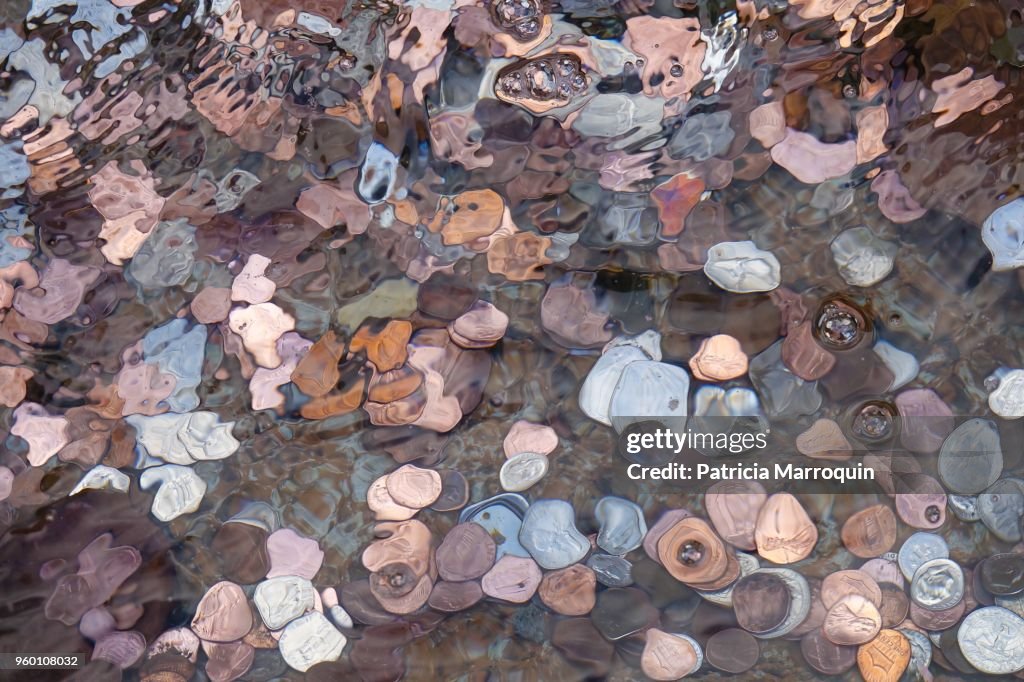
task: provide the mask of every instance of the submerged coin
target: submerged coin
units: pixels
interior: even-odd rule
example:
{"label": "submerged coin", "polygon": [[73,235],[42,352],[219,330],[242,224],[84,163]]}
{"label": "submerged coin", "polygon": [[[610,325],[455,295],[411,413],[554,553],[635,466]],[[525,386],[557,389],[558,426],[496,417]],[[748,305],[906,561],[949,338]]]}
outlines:
{"label": "submerged coin", "polygon": [[970,613],[961,624],[957,632],[957,641],[963,655],[969,663],[984,673],[995,675],[1009,675],[1024,669],[1024,619],[1001,607],[992,606],[982,608]]}
{"label": "submerged coin", "polygon": [[1005,596],[1018,594],[1024,591],[1024,555],[1013,553],[1002,553],[993,555],[985,559],[980,565],[980,580],[985,589],[993,595]]}
{"label": "submerged coin", "polygon": [[685,635],[668,633],[656,628],[652,628],[646,631],[646,642],[641,659],[641,667],[645,675],[653,680],[667,682],[680,679],[697,671],[702,666],[703,656],[700,645],[693,639]]}
{"label": "submerged coin", "polygon": [[548,471],[549,461],[547,456],[536,453],[525,452],[513,456],[505,461],[499,472],[499,480],[503,489],[510,492],[521,492],[528,489],[540,481]]}
{"label": "submerged coin", "polygon": [[663,513],[655,524],[650,527],[644,538],[642,545],[647,556],[660,565],[661,561],[658,555],[657,545],[663,535],[673,528],[677,522],[693,515],[684,509],[672,509]]}
{"label": "submerged coin", "polygon": [[909,641],[900,632],[889,629],[880,631],[873,640],[859,647],[856,658],[859,670],[865,682],[897,682],[903,674],[910,660],[911,653]]}
{"label": "submerged coin", "polygon": [[866,598],[876,606],[881,607],[882,593],[880,588],[872,577],[858,570],[844,570],[830,574],[823,581],[821,591],[821,600],[828,610],[844,597],[850,594],[858,594]]}
{"label": "submerged coin", "polygon": [[897,524],[896,517],[888,506],[879,504],[860,511],[852,515],[841,528],[841,538],[843,543],[853,555],[863,558],[878,557],[891,549],[897,539]]}
{"label": "submerged coin", "polygon": [[945,512],[947,504],[947,497],[940,483],[926,474],[909,473],[898,476],[895,480],[895,504],[897,513],[904,522],[915,528],[926,530],[937,529],[945,523]]}
{"label": "submerged coin", "polygon": [[597,541],[597,545],[612,555],[623,555],[637,548],[641,545],[647,530],[642,509],[634,503],[619,497],[607,496],[598,501],[593,514],[600,525]]}
{"label": "submerged coin", "polygon": [[442,579],[453,582],[459,582],[471,580],[481,577],[493,566],[496,559],[496,545],[489,533],[482,527],[472,522],[456,524],[447,534],[435,553],[435,559],[438,572]]}
{"label": "submerged coin", "polygon": [[891,584],[884,584],[880,586],[881,600],[879,607],[883,628],[898,626],[907,618],[910,606],[910,599],[901,588]]}
{"label": "submerged coin", "polygon": [[580,616],[589,613],[595,606],[597,581],[594,571],[580,564],[575,564],[566,568],[549,572],[542,579],[539,588],[539,595],[542,602],[557,613],[568,616]]}
{"label": "submerged coin", "polygon": [[829,609],[823,627],[824,634],[831,641],[836,644],[849,646],[863,644],[870,641],[876,636],[881,628],[881,616],[876,606],[859,594],[851,594],[844,597]]}
{"label": "submerged coin", "polygon": [[919,532],[909,537],[900,548],[897,561],[903,576],[908,580],[912,580],[919,567],[928,561],[940,558],[949,558],[949,547],[941,536],[933,533]]}
{"label": "submerged coin", "polygon": [[939,611],[951,608],[963,599],[965,591],[964,575],[960,566],[950,559],[938,558],[926,562],[917,569],[911,582],[910,593],[912,600],[921,607],[931,610]]}
{"label": "submerged coin", "polygon": [[955,493],[971,495],[980,493],[997,481],[1003,469],[1003,460],[998,429],[992,420],[976,418],[965,422],[955,429],[944,441],[940,450],[938,461],[938,470],[940,478],[947,489]]}
{"label": "submerged coin", "polygon": [[496,599],[516,603],[524,603],[530,600],[537,590],[542,578],[542,573],[536,562],[531,559],[507,555],[500,558],[481,580],[481,586],[485,594]]}
{"label": "submerged coin", "polygon": [[793,570],[784,568],[761,568],[756,573],[764,573],[781,578],[789,591],[790,601],[788,614],[780,625],[770,631],[754,635],[760,639],[767,639],[784,637],[790,634],[807,619],[811,612],[811,603],[812,593],[808,581],[800,574]]}
{"label": "submerged coin", "polygon": [[967,600],[964,599],[948,609],[940,610],[930,610],[912,602],[909,609],[909,616],[914,624],[928,631],[941,631],[952,627],[957,623],[967,610]]}
{"label": "submerged coin", "polygon": [[794,563],[810,556],[818,539],[817,528],[797,499],[789,493],[778,493],[769,497],[760,511],[755,530],[755,537],[758,553],[766,559],[778,564]]}
{"label": "submerged coin", "polygon": [[1016,478],[1007,478],[998,481],[978,496],[978,512],[982,522],[997,539],[1012,543],[1020,542],[1022,538],[1021,529],[1021,518],[1024,513],[1024,481]]}
{"label": "submerged coin", "polygon": [[705,507],[712,524],[725,541],[740,549],[749,550],[757,549],[754,536],[758,515],[768,497],[763,486],[756,481],[721,481],[712,485],[705,494]]}
{"label": "submerged coin", "polygon": [[734,628],[730,628],[716,633],[708,639],[705,649],[705,657],[709,664],[721,671],[733,674],[743,673],[754,667],[760,656],[760,645],[755,637],[742,630]]}
{"label": "submerged coin", "polygon": [[442,488],[441,477],[436,471],[429,469],[424,469],[411,464],[406,464],[388,475],[385,480],[387,491],[396,503],[405,507],[416,509],[422,509],[434,503],[440,495]]}
{"label": "submerged coin", "polygon": [[599,553],[590,555],[586,565],[595,573],[598,582],[609,587],[625,587],[632,584],[632,565],[625,557]]}
{"label": "submerged coin", "polygon": [[739,579],[733,590],[733,599],[735,615],[740,626],[746,631],[757,634],[763,634],[771,631],[783,623],[789,613],[791,598],[787,585],[779,576],[764,572],[758,571]]}
{"label": "submerged coin", "polygon": [[857,660],[857,648],[852,646],[843,646],[835,644],[826,638],[820,627],[801,637],[800,648],[805,660],[811,668],[824,675],[840,675],[855,665]]}
{"label": "submerged coin", "polygon": [[633,587],[629,588],[611,588],[598,593],[596,603],[591,614],[591,618],[597,628],[606,639],[615,641],[659,623],[660,613],[651,603],[645,592]]}
{"label": "submerged coin", "polygon": [[519,541],[541,567],[551,570],[565,567],[582,560],[590,550],[590,544],[586,537],[579,532],[575,525],[575,511],[571,504],[562,500],[545,499],[536,501],[530,505],[523,519],[522,526],[519,532]]}
{"label": "submerged coin", "polygon": [[967,496],[951,494],[947,496],[947,505],[958,519],[965,522],[975,522],[980,520],[980,516],[978,510],[978,498],[975,496]]}
{"label": "submerged coin", "polygon": [[859,569],[873,578],[880,586],[886,583],[892,584],[902,589],[906,582],[896,561],[879,557],[866,562]]}
{"label": "submerged coin", "polygon": [[679,521],[659,539],[657,547],[659,559],[668,572],[680,582],[695,584],[704,584],[720,579],[729,568],[729,560],[724,544],[705,521],[696,517],[689,517]]}
{"label": "submerged coin", "polygon": [[437,471],[441,477],[442,487],[440,495],[431,506],[431,510],[442,512],[458,510],[465,506],[469,498],[469,487],[466,479],[459,471],[452,469],[446,469]]}
{"label": "submerged coin", "polygon": [[441,580],[434,585],[427,602],[428,606],[433,609],[444,612],[455,612],[464,610],[471,607],[482,599],[484,594],[479,583],[475,581],[453,582]]}

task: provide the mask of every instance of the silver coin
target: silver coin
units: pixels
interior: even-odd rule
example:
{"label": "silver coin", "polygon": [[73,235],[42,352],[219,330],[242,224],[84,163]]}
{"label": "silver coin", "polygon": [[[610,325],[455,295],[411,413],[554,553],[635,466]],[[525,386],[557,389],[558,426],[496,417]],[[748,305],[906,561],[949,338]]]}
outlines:
{"label": "silver coin", "polygon": [[927,670],[932,660],[932,644],[928,637],[921,632],[907,628],[896,630],[906,637],[911,647],[911,659],[907,669],[908,671],[921,670]]}
{"label": "silver coin", "polygon": [[944,539],[937,534],[925,532],[918,532],[909,537],[901,547],[897,556],[897,562],[902,573],[907,580],[912,580],[918,568],[925,563],[933,559],[949,557],[949,549]]}
{"label": "silver coin", "polygon": [[972,612],[962,621],[957,634],[957,640],[962,653],[968,662],[982,672],[995,675],[1009,675],[1024,669],[1024,619],[1003,608],[992,606],[979,609]]}
{"label": "silver coin", "polygon": [[624,557],[607,554],[593,554],[588,560],[586,565],[595,573],[598,582],[609,587],[627,587],[633,583],[632,572],[632,564]]}
{"label": "silver coin", "polygon": [[788,634],[804,621],[810,613],[811,603],[811,594],[810,585],[804,577],[795,571],[783,568],[760,568],[757,572],[771,573],[781,578],[785,583],[791,596],[791,600],[788,614],[781,624],[769,631],[761,634],[753,633],[755,637],[762,639],[769,639],[781,637]]}
{"label": "silver coin", "polygon": [[[694,590],[704,599],[712,603],[729,608],[733,608],[733,590],[738,579],[726,587],[718,590],[710,591]],[[754,555],[742,552],[736,552],[735,555],[738,561],[740,568],[740,578],[744,577],[760,568],[760,562]]]}
{"label": "silver coin", "polygon": [[607,496],[598,501],[593,514],[600,525],[597,541],[597,545],[612,555],[623,555],[639,547],[642,543],[647,530],[642,509],[635,503],[619,497]]}
{"label": "silver coin", "polygon": [[947,505],[953,513],[959,520],[969,523],[979,521],[980,517],[978,510],[978,498],[975,496],[970,496],[951,494],[947,496]]}
{"label": "silver coin", "polygon": [[951,492],[970,495],[980,493],[998,480],[1003,468],[1003,458],[997,426],[991,420],[976,418],[965,422],[955,429],[943,442],[938,459],[938,470],[939,476],[946,488]]}
{"label": "silver coin", "polygon": [[548,471],[549,461],[546,456],[536,453],[524,452],[507,459],[499,471],[499,481],[503,489],[510,492],[521,492],[527,490],[541,480]]}
{"label": "silver coin", "polygon": [[1023,618],[1024,618],[1024,593],[1016,595],[1000,596],[994,596],[994,604],[1008,610]]}
{"label": "silver coin", "polygon": [[932,559],[921,565],[914,574],[910,590],[911,599],[922,608],[934,611],[942,611],[954,607],[963,599],[965,592],[964,574],[962,568],[949,558]]}
{"label": "silver coin", "polygon": [[1001,540],[1012,543],[1020,542],[1022,538],[1020,525],[1021,517],[1024,513],[1024,481],[1016,478],[1007,478],[998,481],[978,496],[978,512],[981,520],[991,533]]}
{"label": "silver coin", "polygon": [[526,549],[542,568],[549,570],[564,568],[583,559],[591,549],[590,541],[575,527],[575,510],[571,504],[563,500],[543,499],[532,503],[524,516],[519,534],[519,543]]}

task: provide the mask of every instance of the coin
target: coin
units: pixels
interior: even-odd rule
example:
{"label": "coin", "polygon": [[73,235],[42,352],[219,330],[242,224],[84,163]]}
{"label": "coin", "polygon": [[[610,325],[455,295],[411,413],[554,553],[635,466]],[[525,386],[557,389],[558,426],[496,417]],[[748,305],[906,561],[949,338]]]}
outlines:
{"label": "coin", "polygon": [[900,628],[896,630],[905,636],[910,644],[911,654],[908,670],[912,671],[916,671],[918,677],[923,677],[920,671],[926,671],[931,663],[933,646],[928,636],[921,632],[910,628]]}
{"label": "coin", "polygon": [[938,558],[948,558],[949,554],[948,546],[941,536],[933,533],[919,532],[910,536],[900,548],[897,561],[903,576],[908,580],[912,580],[917,569],[927,561]]}
{"label": "coin", "polygon": [[994,422],[988,419],[974,418],[963,423],[948,436],[942,445],[938,459],[938,471],[940,478],[947,489],[953,492],[965,495],[972,495],[980,493],[997,481],[1003,469],[1003,457],[1000,445],[999,431]]}
{"label": "coin", "polygon": [[679,521],[659,539],[657,545],[660,562],[673,577],[684,583],[706,583],[721,578],[728,568],[728,560],[725,545],[704,520],[696,517],[689,517]]}
{"label": "coin", "polygon": [[598,553],[590,555],[586,563],[587,567],[594,571],[598,582],[609,587],[625,587],[633,584],[632,573],[632,563],[623,557],[607,554]]}
{"label": "coin", "polygon": [[914,624],[928,631],[942,631],[955,625],[967,610],[966,598],[950,608],[942,610],[931,610],[921,607],[916,603],[910,602],[909,615]]}
{"label": "coin", "polygon": [[[378,601],[388,612],[401,615],[411,614],[420,608],[426,603],[433,588],[433,582],[429,574],[423,574],[408,592],[392,597],[379,590],[374,593]],[[374,585],[371,580],[371,587]]]}
{"label": "coin", "polygon": [[437,470],[441,477],[442,487],[439,497],[431,506],[431,510],[442,512],[458,510],[465,506],[469,498],[469,489],[467,480],[461,473],[453,469]]}
{"label": "coin", "polygon": [[878,557],[891,549],[897,539],[897,524],[896,517],[888,506],[880,504],[869,507],[854,514],[843,524],[841,531],[841,538],[844,545],[855,556],[863,558]]}
{"label": "coin", "polygon": [[743,629],[753,633],[763,633],[768,632],[782,624],[789,612],[791,598],[785,582],[777,576],[758,571],[740,579],[733,589],[734,608],[737,621]]}
{"label": "coin", "polygon": [[947,497],[940,483],[927,474],[910,473],[899,475],[895,480],[895,504],[897,513],[904,522],[915,528],[926,530],[938,528],[944,524]]}
{"label": "coin", "polygon": [[526,511],[519,534],[519,541],[540,566],[549,570],[559,569],[581,561],[591,549],[590,541],[575,527],[575,510],[571,504],[563,500],[545,499],[533,502]]}
{"label": "coin", "polygon": [[1017,478],[1006,478],[998,481],[978,496],[978,512],[982,522],[995,537],[1006,542],[1016,543],[1022,540],[1020,519],[1024,513],[1024,481]]}
{"label": "coin", "polygon": [[793,632],[801,623],[805,622],[811,611],[811,590],[808,581],[800,574],[790,569],[784,568],[761,568],[758,572],[776,576],[782,579],[788,589],[790,597],[789,611],[782,623],[774,629],[764,633],[754,635],[760,639],[766,639],[783,637]]}
{"label": "coin", "polygon": [[989,593],[1002,596],[1013,595],[1024,592],[1024,555],[1013,553],[1002,553],[990,556],[981,563],[980,570],[980,576],[982,584]]}
{"label": "coin", "polygon": [[447,534],[435,553],[436,567],[441,578],[448,581],[457,582],[472,580],[481,577],[493,566],[496,559],[496,546],[488,531],[471,521],[454,526]]}
{"label": "coin", "polygon": [[568,616],[580,616],[588,613],[595,607],[596,591],[596,577],[594,571],[580,564],[574,565],[545,574],[539,586],[539,595],[542,602],[557,613]]}
{"label": "coin", "polygon": [[662,514],[654,525],[650,527],[644,538],[642,545],[647,556],[657,563],[661,564],[657,549],[657,545],[662,536],[666,533],[679,521],[693,515],[684,509],[671,509],[666,511]]}
{"label": "coin", "polygon": [[705,505],[709,518],[715,529],[725,541],[740,549],[751,550],[757,549],[754,534],[759,511],[767,499],[767,495],[762,485],[755,481],[721,481],[712,485],[705,494]]}
{"label": "coin", "polygon": [[787,639],[799,639],[814,630],[819,630],[823,624],[827,611],[821,599],[821,589],[822,581],[815,578],[808,578],[807,582],[810,588],[809,607],[807,616],[787,635]]}
{"label": "coin", "polygon": [[859,594],[851,594],[844,597],[829,609],[823,626],[823,630],[826,637],[835,644],[852,646],[867,643],[878,634],[881,627],[881,616],[876,606]]}
{"label": "coin", "polygon": [[913,602],[926,609],[939,611],[951,608],[963,599],[965,591],[964,575],[960,565],[947,558],[937,558],[926,562],[917,569],[911,582],[910,595]]}
{"label": "coin", "polygon": [[703,656],[699,644],[689,636],[668,633],[656,628],[650,628],[646,633],[646,642],[641,659],[641,668],[644,674],[653,680],[667,682],[680,679],[698,670],[702,666]]}
{"label": "coin", "polygon": [[192,622],[192,630],[204,640],[215,642],[230,642],[239,639],[250,631],[253,621],[252,612],[245,594],[239,586],[226,580],[215,584],[209,588],[196,607],[196,614]]}
{"label": "coin", "polygon": [[830,574],[824,579],[821,590],[821,599],[826,609],[830,609],[841,599],[850,594],[858,594],[869,600],[877,607],[881,606],[882,593],[876,581],[868,575],[859,570],[844,570]]}
{"label": "coin", "polygon": [[[702,598],[712,603],[729,608],[733,607],[733,592],[735,585],[735,580],[725,587],[717,590],[698,590],[697,593]],[[738,551],[735,556],[737,564],[740,570],[740,577],[748,575],[760,568],[760,564],[756,556]]]}
{"label": "coin", "polygon": [[451,582],[442,580],[436,583],[431,592],[427,603],[430,608],[444,612],[455,612],[464,610],[469,608],[481,600],[484,595],[480,585],[477,581]]}
{"label": "coin", "polygon": [[600,499],[595,506],[594,515],[600,526],[599,533],[596,542],[600,548],[613,555],[624,555],[640,546],[647,531],[643,511],[637,504],[619,497],[607,496]]}
{"label": "coin", "polygon": [[835,644],[826,638],[821,628],[816,628],[801,638],[800,647],[805,660],[811,668],[824,675],[840,675],[855,665],[857,658],[857,648],[850,646],[843,646]]}
{"label": "coin", "polygon": [[760,646],[756,638],[741,629],[729,628],[712,635],[708,640],[705,647],[705,656],[709,664],[721,671],[734,674],[739,674],[751,669],[758,661],[760,654]]}
{"label": "coin", "polygon": [[598,593],[596,603],[591,614],[591,619],[597,628],[606,639],[614,641],[658,624],[661,614],[651,603],[646,593],[635,587],[629,588],[611,588]]}
{"label": "coin", "polygon": [[883,628],[896,626],[902,623],[908,616],[910,605],[910,601],[903,589],[891,584],[884,584],[880,586],[881,592],[881,602],[879,606]]}
{"label": "coin", "polygon": [[440,475],[434,470],[421,468],[411,464],[406,464],[388,475],[385,480],[388,492],[396,503],[405,507],[417,509],[422,509],[429,506],[435,502],[441,494],[442,484]]}
{"label": "coin", "polygon": [[899,566],[895,561],[880,557],[865,562],[859,570],[871,576],[880,585],[887,583],[892,584],[902,589],[906,581],[901,572]]}
{"label": "coin", "polygon": [[412,518],[419,510],[414,508],[406,507],[397,503],[388,491],[386,481],[387,475],[378,478],[370,485],[367,491],[367,505],[375,514],[376,521],[404,521]]}
{"label": "coin", "polygon": [[978,498],[975,496],[969,496],[950,494],[947,497],[947,505],[958,519],[965,522],[975,522],[980,520],[980,516],[978,512]]}
{"label": "coin", "polygon": [[789,493],[778,493],[769,497],[759,513],[755,531],[755,537],[758,553],[766,559],[778,564],[794,563],[808,557],[813,550],[818,538],[817,528],[797,499]]}
{"label": "coin", "polygon": [[536,562],[532,559],[505,555],[499,559],[489,571],[482,578],[481,585],[484,593],[493,598],[515,603],[524,603],[530,600],[537,590],[542,578],[542,573]]}
{"label": "coin", "polygon": [[537,453],[525,452],[513,456],[505,461],[499,472],[499,480],[503,489],[510,492],[521,492],[528,489],[540,481],[548,471],[549,463],[548,457]]}
{"label": "coin", "polygon": [[957,632],[957,640],[961,652],[968,662],[982,672],[989,674],[1009,675],[1024,669],[1024,619],[1005,609],[995,606],[989,606],[971,612],[962,622]]}
{"label": "coin", "polygon": [[865,682],[898,682],[910,661],[911,649],[909,641],[900,632],[890,629],[880,631],[873,640],[860,646],[857,652],[857,662],[859,670]]}

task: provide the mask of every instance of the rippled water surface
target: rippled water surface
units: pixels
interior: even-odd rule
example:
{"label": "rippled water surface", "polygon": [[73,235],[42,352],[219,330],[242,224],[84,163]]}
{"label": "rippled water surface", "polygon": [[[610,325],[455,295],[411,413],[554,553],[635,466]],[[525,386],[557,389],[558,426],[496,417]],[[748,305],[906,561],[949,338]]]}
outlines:
{"label": "rippled water surface", "polygon": [[[568,615],[537,595],[504,599],[484,576],[480,602],[448,614],[425,597],[441,581],[435,556],[463,507],[501,494],[505,458],[547,446],[544,475],[521,492],[526,501],[567,500],[595,555],[605,554],[598,500],[611,494],[638,504],[648,531],[667,509],[709,517],[703,490],[645,486],[629,479],[617,435],[644,416],[747,416],[772,429],[768,458],[818,462],[797,437],[825,418],[852,440],[867,418],[935,419],[916,442],[907,427],[890,444],[931,477],[942,520],[922,522],[916,494],[807,492],[799,501],[818,534],[812,552],[787,568],[815,582],[865,562],[839,536],[850,515],[879,503],[899,513],[893,553],[919,529],[941,535],[970,584],[986,556],[1020,550],[1020,508],[1006,532],[947,510],[947,492],[981,499],[993,480],[1021,478],[1024,402],[1020,265],[1024,265],[1022,130],[1024,10],[1017,2],[905,0],[700,3],[678,0],[337,2],[14,0],[0,8],[0,498],[0,651],[82,653],[80,670],[11,672],[11,679],[245,679],[482,680],[649,679],[651,628],[687,635],[703,648],[714,633],[738,626],[733,609],[712,605],[636,545],[626,553],[633,587],[597,585],[595,610]],[[300,646],[264,624],[254,594],[266,577],[307,571],[317,599],[296,612],[327,613],[302,640],[346,641],[303,673],[287,652]],[[939,475],[934,456],[955,425],[975,416],[990,420],[1002,454],[991,482],[964,492],[965,470]],[[763,640],[753,668],[730,676],[713,651],[695,675],[705,679],[819,679],[794,637]],[[967,679],[986,666],[959,651],[955,617],[944,637],[935,629],[931,665],[905,672],[905,679]],[[366,588],[378,549],[423,591],[423,599],[379,603]],[[222,580],[241,586],[239,604],[207,593]],[[407,479],[381,478],[409,463],[432,472]],[[604,375],[594,369],[616,352],[632,356]],[[501,549],[518,520],[489,528]],[[543,540],[558,549],[571,543],[564,527]],[[224,634],[251,608],[253,627]],[[411,528],[427,540],[386,544]],[[427,497],[438,479],[448,511]],[[409,586],[373,584],[401,600]]]}

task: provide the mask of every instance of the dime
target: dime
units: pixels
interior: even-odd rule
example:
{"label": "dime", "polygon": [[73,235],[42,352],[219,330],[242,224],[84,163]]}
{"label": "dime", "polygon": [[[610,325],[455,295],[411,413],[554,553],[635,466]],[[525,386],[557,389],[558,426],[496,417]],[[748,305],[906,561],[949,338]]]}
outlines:
{"label": "dime", "polygon": [[590,612],[595,607],[596,591],[596,577],[594,571],[580,564],[575,564],[566,568],[550,572],[544,575],[539,587],[539,595],[542,602],[557,613],[569,616],[581,616]]}
{"label": "dime", "polygon": [[385,480],[388,492],[396,503],[405,507],[417,509],[422,509],[429,506],[435,502],[441,494],[442,484],[440,475],[434,470],[421,468],[411,464],[406,464],[388,475]]}
{"label": "dime", "polygon": [[734,628],[730,628],[716,633],[707,641],[705,649],[705,656],[710,665],[724,672],[735,674],[743,673],[752,668],[760,657],[760,646],[757,639],[742,630]]}
{"label": "dime", "polygon": [[739,580],[733,590],[734,608],[737,621],[742,628],[753,633],[767,633],[782,624],[789,612],[791,598],[785,582],[778,576],[758,571]]}
{"label": "dime", "polygon": [[980,564],[980,576],[981,582],[985,589],[993,595],[1006,596],[1024,592],[1024,555],[1012,553],[993,554]]}
{"label": "dime", "polygon": [[801,640],[800,647],[805,660],[811,668],[824,675],[839,675],[850,669],[857,661],[857,648],[850,646],[842,646],[833,643],[826,638],[821,628],[817,628],[804,636]]}
{"label": "dime", "polygon": [[957,632],[957,641],[963,655],[969,663],[984,673],[991,674],[1009,675],[1024,669],[1024,619],[1003,608],[993,606],[979,609],[969,614],[961,624]]}
{"label": "dime", "polygon": [[896,630],[886,629],[880,631],[873,640],[859,647],[857,654],[857,662],[859,670],[865,682],[897,682],[905,671],[910,660],[911,652],[910,644],[906,637]]}
{"label": "dime", "polygon": [[632,584],[632,565],[625,557],[598,553],[590,556],[586,564],[595,574],[598,582],[609,587],[625,587]]}
{"label": "dime", "polygon": [[907,580],[911,580],[919,567],[927,561],[938,558],[948,558],[949,554],[948,546],[941,536],[932,533],[918,532],[909,537],[900,548],[897,561],[902,574]]}
{"label": "dime", "polygon": [[536,453],[525,452],[515,455],[505,461],[499,472],[499,481],[503,489],[510,492],[521,492],[527,490],[541,480],[548,471],[549,461],[546,456]]}
{"label": "dime", "polygon": [[911,599],[920,606],[930,610],[939,611],[951,608],[963,599],[965,591],[964,575],[960,566],[950,559],[938,558],[926,562],[917,569],[911,582],[910,593]]}
{"label": "dime", "polygon": [[911,656],[908,670],[926,671],[932,662],[932,650],[933,646],[927,635],[914,629],[906,628],[896,629],[907,638],[911,648]]}
{"label": "dime", "polygon": [[758,553],[767,560],[780,564],[794,563],[808,557],[813,550],[818,538],[817,528],[797,499],[789,493],[778,493],[769,497],[760,511],[755,530],[755,537]]}
{"label": "dime", "polygon": [[1007,478],[998,481],[978,496],[978,512],[982,522],[998,539],[1012,543],[1020,542],[1022,538],[1020,520],[1024,512],[1024,481],[1016,478]]}
{"label": "dime", "polygon": [[317,611],[313,611],[287,624],[279,641],[279,648],[286,664],[302,673],[318,663],[336,660],[340,657],[346,643],[346,638],[329,622],[325,616]]}
{"label": "dime", "polygon": [[575,525],[575,511],[571,504],[562,500],[545,499],[536,501],[530,505],[523,519],[522,526],[519,532],[519,541],[541,567],[551,570],[565,567],[582,560],[590,550],[591,546],[587,538],[579,532]]}
{"label": "dime", "polygon": [[767,495],[762,485],[755,481],[721,481],[712,485],[705,494],[705,507],[712,524],[725,541],[740,549],[749,550],[757,549],[754,534],[759,512],[767,499]]}
{"label": "dime", "polygon": [[685,635],[667,633],[657,628],[650,628],[646,633],[646,642],[641,659],[641,670],[652,680],[669,682],[686,676],[698,670],[703,663],[703,655],[699,643]]}
{"label": "dime", "polygon": [[859,594],[851,594],[844,597],[829,610],[823,625],[823,630],[826,637],[835,644],[852,646],[867,643],[877,635],[881,627],[881,616],[876,606]]}
{"label": "dime", "polygon": [[456,524],[447,534],[435,553],[435,560],[438,572],[441,578],[448,581],[459,582],[471,580],[481,577],[493,566],[496,559],[496,546],[494,541],[486,530],[474,522]]}
{"label": "dime", "polygon": [[868,575],[859,570],[845,570],[833,573],[826,577],[823,582],[821,592],[821,599],[826,609],[830,609],[841,599],[850,594],[858,594],[869,600],[877,607],[881,607],[882,593],[876,581]]}
{"label": "dime", "polygon": [[281,576],[266,580],[257,585],[253,598],[255,604],[265,625],[272,630],[277,630],[315,607],[315,591],[311,582],[307,579],[295,576]]}

